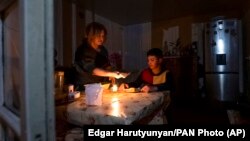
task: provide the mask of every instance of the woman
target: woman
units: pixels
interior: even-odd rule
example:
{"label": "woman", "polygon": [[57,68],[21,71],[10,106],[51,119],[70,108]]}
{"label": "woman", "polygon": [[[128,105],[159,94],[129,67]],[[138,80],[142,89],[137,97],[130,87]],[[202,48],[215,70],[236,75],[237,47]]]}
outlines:
{"label": "woman", "polygon": [[121,78],[125,78],[130,74],[128,73],[120,73],[116,71],[112,71],[112,67],[109,60],[108,56],[108,52],[107,50],[103,45],[106,39],[107,33],[107,31],[105,27],[101,24],[96,22],[91,22],[93,23],[88,24],[85,31],[86,31],[86,39],[84,39],[83,43],[78,47],[75,53],[75,60],[74,64],[76,71],[75,85],[77,90],[84,90],[84,84],[95,83],[103,83],[108,82],[110,78],[114,78],[118,79]]}

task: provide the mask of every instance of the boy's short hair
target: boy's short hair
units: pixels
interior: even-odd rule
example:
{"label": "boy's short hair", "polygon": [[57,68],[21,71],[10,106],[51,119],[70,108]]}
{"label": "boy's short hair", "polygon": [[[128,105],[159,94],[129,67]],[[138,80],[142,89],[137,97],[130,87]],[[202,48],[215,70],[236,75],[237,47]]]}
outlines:
{"label": "boy's short hair", "polygon": [[163,53],[161,49],[157,48],[153,48],[151,49],[147,52],[147,56],[156,56],[158,58],[163,58]]}

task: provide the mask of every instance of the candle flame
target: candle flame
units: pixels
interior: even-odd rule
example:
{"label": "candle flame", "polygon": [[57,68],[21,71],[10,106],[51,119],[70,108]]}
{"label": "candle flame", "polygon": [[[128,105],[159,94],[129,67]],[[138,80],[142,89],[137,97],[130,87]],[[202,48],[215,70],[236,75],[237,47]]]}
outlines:
{"label": "candle flame", "polygon": [[112,98],[112,106],[111,104],[112,109],[111,114],[118,117],[120,116],[120,108],[119,99],[117,98]]}
{"label": "candle flame", "polygon": [[118,87],[115,83],[112,87],[112,91],[115,92],[119,91],[118,90]]}

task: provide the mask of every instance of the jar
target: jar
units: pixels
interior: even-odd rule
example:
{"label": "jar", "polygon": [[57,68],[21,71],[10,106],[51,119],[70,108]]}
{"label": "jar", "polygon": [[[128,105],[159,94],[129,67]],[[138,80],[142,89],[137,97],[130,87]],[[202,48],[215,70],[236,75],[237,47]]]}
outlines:
{"label": "jar", "polygon": [[63,93],[64,83],[64,72],[62,71],[57,71],[59,72],[55,72],[55,87],[56,93]]}

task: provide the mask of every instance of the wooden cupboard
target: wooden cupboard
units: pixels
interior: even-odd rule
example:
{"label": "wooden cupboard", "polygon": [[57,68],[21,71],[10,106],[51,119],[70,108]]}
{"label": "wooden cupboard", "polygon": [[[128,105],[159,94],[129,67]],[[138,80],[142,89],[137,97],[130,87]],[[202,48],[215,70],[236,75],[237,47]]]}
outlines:
{"label": "wooden cupboard", "polygon": [[197,56],[170,56],[168,57],[164,57],[164,64],[171,72],[173,76],[174,90],[173,94],[171,95],[174,97],[186,98],[190,98],[196,96],[198,91],[198,78],[197,65],[198,67],[197,60]]}

